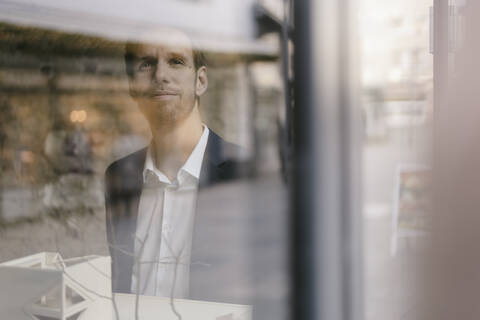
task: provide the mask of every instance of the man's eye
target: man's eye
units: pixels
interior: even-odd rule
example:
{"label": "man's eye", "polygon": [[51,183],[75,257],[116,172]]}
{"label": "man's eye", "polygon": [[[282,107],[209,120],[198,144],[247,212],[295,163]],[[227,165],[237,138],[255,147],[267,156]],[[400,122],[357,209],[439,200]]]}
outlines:
{"label": "man's eye", "polygon": [[185,64],[183,60],[179,58],[173,58],[169,60],[170,64],[175,65],[183,65]]}
{"label": "man's eye", "polygon": [[152,69],[153,68],[153,64],[150,62],[144,61],[142,62],[141,62],[138,68],[141,71],[148,71]]}

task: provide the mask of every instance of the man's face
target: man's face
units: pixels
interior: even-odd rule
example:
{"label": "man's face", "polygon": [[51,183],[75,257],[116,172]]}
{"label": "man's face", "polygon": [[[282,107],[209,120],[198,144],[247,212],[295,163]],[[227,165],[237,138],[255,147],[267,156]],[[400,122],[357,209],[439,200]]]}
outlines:
{"label": "man's face", "polygon": [[137,101],[140,108],[153,128],[161,126],[173,126],[187,117],[196,106],[196,98],[206,91],[206,70],[204,66],[195,71],[192,47],[190,41],[186,35],[178,31],[170,30],[159,35],[162,40],[161,44],[151,45],[144,44],[137,45],[129,51],[134,57],[132,64],[132,75],[129,82],[131,96]]}

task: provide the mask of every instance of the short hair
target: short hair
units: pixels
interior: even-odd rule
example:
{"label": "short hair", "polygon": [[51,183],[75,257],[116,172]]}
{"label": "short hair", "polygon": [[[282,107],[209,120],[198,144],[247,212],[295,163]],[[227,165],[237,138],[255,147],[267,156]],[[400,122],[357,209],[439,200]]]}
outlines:
{"label": "short hair", "polygon": [[[133,61],[136,55],[133,53],[135,46],[139,45],[138,43],[130,42],[125,43],[124,58],[126,68],[126,72],[129,77],[133,77],[134,73],[133,66]],[[203,51],[194,49],[192,48],[193,61],[195,70],[196,71],[203,66],[207,66],[207,60],[205,55]]]}
{"label": "short hair", "polygon": [[194,64],[195,70],[198,70],[200,67],[207,66],[207,60],[205,55],[203,51],[199,50],[192,49],[193,55]]}

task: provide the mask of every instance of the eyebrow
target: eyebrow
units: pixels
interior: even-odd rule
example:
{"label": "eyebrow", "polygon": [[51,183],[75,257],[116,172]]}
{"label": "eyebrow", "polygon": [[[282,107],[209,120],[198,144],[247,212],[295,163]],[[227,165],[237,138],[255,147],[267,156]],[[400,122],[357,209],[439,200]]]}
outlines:
{"label": "eyebrow", "polygon": [[188,56],[185,53],[176,51],[169,51],[168,53],[167,51],[167,56],[170,57],[179,57],[185,59],[183,60],[188,60]]}
{"label": "eyebrow", "polygon": [[136,59],[139,60],[154,60],[158,59],[154,56],[150,55],[145,55],[141,56],[137,56]]}

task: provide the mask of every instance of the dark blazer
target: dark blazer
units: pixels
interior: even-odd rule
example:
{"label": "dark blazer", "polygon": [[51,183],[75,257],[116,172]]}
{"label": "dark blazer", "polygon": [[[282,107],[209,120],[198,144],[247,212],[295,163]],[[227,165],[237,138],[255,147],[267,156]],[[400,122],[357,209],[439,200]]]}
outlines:
{"label": "dark blazer", "polygon": [[[192,264],[190,270],[190,298],[194,299],[241,303],[245,303],[229,294],[225,288],[231,286],[238,287],[238,284],[231,283],[231,279],[226,279],[222,285],[221,274],[225,274],[230,278],[234,275],[224,266],[242,264],[235,262],[235,248],[239,242],[238,237],[232,238],[235,233],[230,232],[238,227],[233,216],[239,216],[238,211],[224,210],[219,220],[218,213],[211,209],[202,210],[200,191],[208,186],[230,180],[239,176],[245,171],[245,166],[235,160],[235,155],[240,152],[240,148],[223,140],[212,131],[210,131],[202,165],[197,202],[197,206],[192,247]],[[106,170],[106,187],[105,192],[107,237],[112,261],[112,291],[122,293],[130,293],[132,273],[134,262],[134,238],[136,227],[139,201],[143,185],[143,178],[142,174],[146,156],[147,149],[145,148],[112,163]],[[222,234],[218,240],[218,233],[211,232],[213,227],[231,231]],[[206,288],[211,281],[218,282],[218,286]],[[245,279],[245,274],[239,275],[237,279]],[[244,267],[240,273],[244,273]]]}

